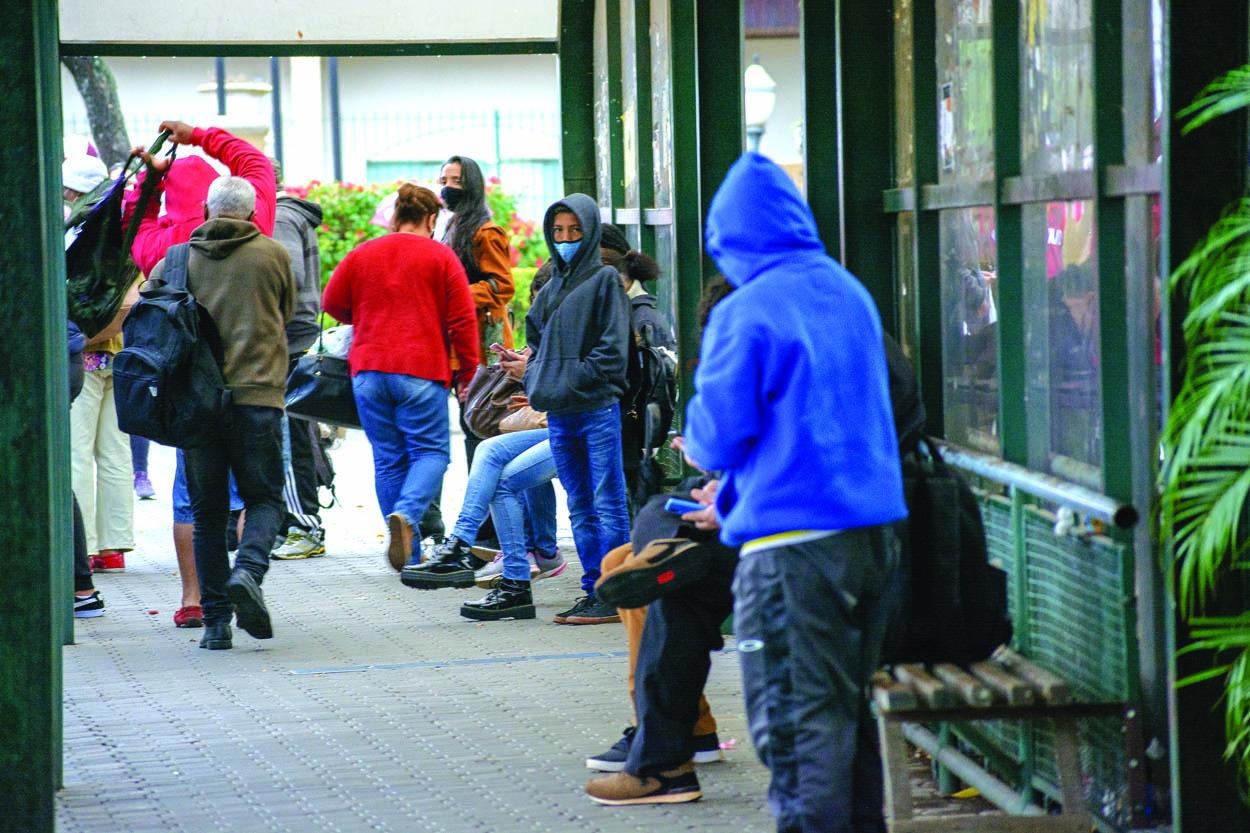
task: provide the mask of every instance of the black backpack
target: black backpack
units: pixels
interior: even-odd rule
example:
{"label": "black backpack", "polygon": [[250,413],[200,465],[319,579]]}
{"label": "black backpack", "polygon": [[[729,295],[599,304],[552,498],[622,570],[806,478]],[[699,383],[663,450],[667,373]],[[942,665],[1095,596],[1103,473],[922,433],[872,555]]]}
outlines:
{"label": "black backpack", "polygon": [[123,323],[125,349],[118,353],[113,362],[114,395],[119,427],[123,433],[145,437],[161,444],[185,449],[206,445],[220,436],[230,403],[230,393],[225,385],[222,366],[224,360],[221,339],[211,318],[187,290],[187,267],[190,244],[179,244],[168,249],[162,280],[146,282],[140,293],[141,299],[132,309]]}
{"label": "black backpack", "polygon": [[904,492],[909,514],[902,537],[903,566],[907,589],[902,595],[902,610],[893,618],[883,653],[883,663],[915,662],[967,664],[987,659],[996,648],[1011,641],[1013,631],[1008,609],[1006,573],[990,564],[979,502],[966,480],[943,460],[935,445],[927,439],[903,459]]}

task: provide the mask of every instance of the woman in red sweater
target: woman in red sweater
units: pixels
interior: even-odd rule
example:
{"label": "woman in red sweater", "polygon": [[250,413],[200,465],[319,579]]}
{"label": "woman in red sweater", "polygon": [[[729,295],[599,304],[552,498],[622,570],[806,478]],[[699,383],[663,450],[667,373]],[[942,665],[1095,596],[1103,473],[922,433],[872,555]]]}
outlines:
{"label": "woman in red sweater", "polygon": [[[404,183],[399,190],[390,234],[358,246],[339,264],[325,289],[322,305],[326,313],[355,328],[348,358],[361,424],[373,448],[377,497],[390,532],[387,555],[393,568],[399,570],[413,557],[414,525],[438,492],[449,460],[448,386],[453,380],[449,357],[452,348],[462,360],[460,373],[472,375],[478,360],[478,333],[475,311],[464,269],[451,249],[431,239],[440,206],[438,197],[426,188]],[[457,379],[459,390],[466,390],[469,378]]]}

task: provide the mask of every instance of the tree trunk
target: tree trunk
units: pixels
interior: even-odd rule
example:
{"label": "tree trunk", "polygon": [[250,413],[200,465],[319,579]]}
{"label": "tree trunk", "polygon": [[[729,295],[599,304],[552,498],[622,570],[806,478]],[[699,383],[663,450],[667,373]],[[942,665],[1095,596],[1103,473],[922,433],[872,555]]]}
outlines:
{"label": "tree trunk", "polygon": [[103,60],[98,57],[76,56],[64,56],[61,60],[73,77],[84,102],[94,142],[102,160],[108,167],[125,162],[131,147],[120,104],[115,78]]}

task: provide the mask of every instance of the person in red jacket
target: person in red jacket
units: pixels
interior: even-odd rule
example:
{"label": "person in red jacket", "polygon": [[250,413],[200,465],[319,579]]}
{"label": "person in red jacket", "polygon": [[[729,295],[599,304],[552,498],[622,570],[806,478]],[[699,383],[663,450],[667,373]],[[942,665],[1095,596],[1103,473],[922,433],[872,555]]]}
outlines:
{"label": "person in red jacket", "polygon": [[[217,171],[201,157],[185,157],[174,161],[171,167],[162,157],[156,159],[136,148],[148,163],[148,170],[161,177],[156,194],[163,194],[165,213],[160,215],[161,199],[150,200],[131,249],[134,261],[146,276],[171,246],[187,242],[195,228],[203,223],[203,208],[209,185],[218,177]],[[232,175],[248,180],[256,191],[256,211],[253,221],[264,235],[272,237],[276,207],[276,186],[272,164],[259,148],[219,128],[201,128],[177,121],[161,122],[160,131],[169,130],[174,144],[200,146],[207,155],[224,164]],[[128,224],[137,204],[141,188],[135,186],[123,200],[123,229]],[[138,186],[142,185],[144,177],[153,174],[145,173],[138,178]]]}
{"label": "person in red jacket", "polygon": [[348,359],[360,421],[374,451],[376,494],[390,534],[386,557],[397,572],[413,557],[414,527],[438,492],[451,455],[446,390],[452,381],[451,350],[461,359],[456,387],[463,392],[477,367],[479,347],[475,309],[463,266],[450,248],[431,239],[440,208],[438,197],[430,190],[407,182],[399,188],[390,234],[358,246],[341,261],[323,292],[322,308],[327,314],[354,327]]}

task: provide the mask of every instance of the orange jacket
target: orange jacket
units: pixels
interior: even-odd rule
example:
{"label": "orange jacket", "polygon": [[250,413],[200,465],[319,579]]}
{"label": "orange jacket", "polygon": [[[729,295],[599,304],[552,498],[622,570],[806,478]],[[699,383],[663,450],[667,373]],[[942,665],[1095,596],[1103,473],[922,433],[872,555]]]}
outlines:
{"label": "orange jacket", "polygon": [[[511,270],[511,250],[509,238],[505,230],[491,220],[480,227],[474,237],[473,253],[483,278],[470,284],[470,292],[476,309],[479,337],[479,364],[485,364],[488,357],[495,355],[489,351],[486,336],[488,323],[502,324],[503,336],[500,340],[506,348],[514,345],[511,323],[508,313],[508,304],[516,292]],[[458,357],[453,353],[451,358],[453,370],[460,368]]]}

